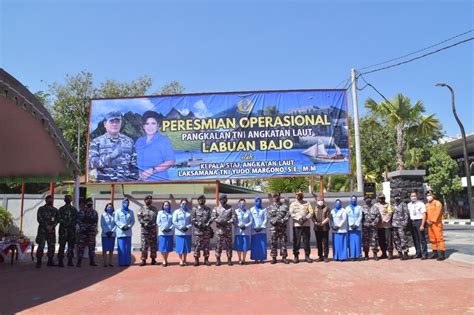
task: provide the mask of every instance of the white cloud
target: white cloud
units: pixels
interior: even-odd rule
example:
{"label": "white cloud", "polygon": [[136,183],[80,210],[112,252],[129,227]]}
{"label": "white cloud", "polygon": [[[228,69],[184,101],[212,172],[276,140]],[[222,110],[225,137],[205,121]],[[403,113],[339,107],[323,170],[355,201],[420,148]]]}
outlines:
{"label": "white cloud", "polygon": [[204,118],[212,115],[213,114],[209,112],[206,105],[202,99],[201,99],[194,103],[195,112],[195,116],[199,118]]}

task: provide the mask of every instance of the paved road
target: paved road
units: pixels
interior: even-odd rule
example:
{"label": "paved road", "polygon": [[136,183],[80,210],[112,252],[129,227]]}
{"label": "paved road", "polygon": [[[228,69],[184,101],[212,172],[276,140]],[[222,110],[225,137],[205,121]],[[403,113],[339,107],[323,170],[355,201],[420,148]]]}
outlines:
{"label": "paved road", "polygon": [[458,260],[474,264],[474,226],[466,225],[444,225],[444,236],[446,244],[446,252],[449,257],[449,259]]}

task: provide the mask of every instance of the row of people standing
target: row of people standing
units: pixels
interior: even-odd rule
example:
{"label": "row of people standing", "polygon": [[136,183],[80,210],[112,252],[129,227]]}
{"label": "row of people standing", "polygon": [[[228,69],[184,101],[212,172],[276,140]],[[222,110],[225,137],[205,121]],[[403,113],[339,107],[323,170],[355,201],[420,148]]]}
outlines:
{"label": "row of people standing", "polygon": [[[317,242],[319,261],[328,261],[329,230],[332,230],[334,260],[361,259],[361,246],[367,260],[370,247],[374,253],[374,258],[378,259],[378,246],[382,251],[382,258],[393,258],[393,243],[402,259],[408,258],[407,230],[411,229],[416,251],[416,258],[427,258],[427,249],[424,228],[427,223],[433,250],[431,258],[444,259],[445,246],[442,237],[442,206],[433,196],[432,192],[427,193],[428,205],[418,200],[416,192],[411,194],[412,201],[407,205],[396,195],[394,205],[386,203],[382,194],[374,206],[370,197],[366,197],[364,207],[357,206],[357,197],[353,196],[350,205],[343,209],[340,199],[336,200],[335,208],[331,210],[326,206],[322,197],[318,197],[317,206],[313,209],[310,202],[304,201],[302,192],[298,191],[294,202],[288,207],[280,201],[280,194],[273,194],[273,204],[264,209],[261,198],[257,197],[253,207],[247,211],[245,200],[241,199],[236,210],[228,205],[226,196],[222,195],[218,206],[213,211],[205,205],[205,196],[198,197],[198,205],[190,211],[188,199],[181,200],[179,209],[171,213],[171,202],[165,201],[160,212],[153,205],[152,195],[145,198],[145,206],[141,208],[137,215],[141,228],[142,266],[146,264],[149,250],[152,264],[156,264],[156,251],[162,252],[164,266],[168,265],[168,253],[173,251],[173,235],[176,235],[176,250],[179,255],[181,267],[187,264],[187,256],[191,251],[192,231],[195,235],[194,250],[195,265],[199,265],[200,252],[204,252],[204,264],[209,265],[210,240],[215,236],[211,224],[216,223],[216,264],[220,266],[222,252],[225,244],[228,264],[232,265],[232,252],[235,247],[241,264],[245,263],[248,250],[251,249],[251,258],[259,263],[266,260],[266,224],[270,222],[272,264],[276,262],[278,248],[284,263],[288,263],[287,255],[287,225],[289,218],[293,219],[293,245],[294,262],[298,264],[301,239],[304,243],[305,261],[310,262],[310,219],[314,224],[314,230]],[[76,238],[78,242],[78,257],[76,265],[80,267],[85,246],[89,248],[90,265],[95,266],[95,241],[97,232],[98,214],[93,208],[93,201],[89,197],[79,213],[71,204],[71,196],[65,195],[65,205],[58,210],[52,206],[52,196],[47,196],[45,205],[38,210],[37,268],[41,266],[44,244],[48,243],[48,266],[54,265],[55,226],[60,222],[58,264],[62,267],[66,242],[68,246],[68,266],[72,265]],[[113,205],[109,203],[100,218],[101,223],[104,266],[112,266],[113,250],[117,238],[119,266],[131,265],[131,246],[132,228],[135,223],[134,213],[129,207],[129,199],[124,199],[120,210],[114,211]],[[437,250],[438,242],[440,246],[439,257]]]}
{"label": "row of people standing", "polygon": [[[330,222],[333,232],[334,260],[344,261],[349,259],[356,260],[362,259],[361,246],[364,252],[364,259],[369,260],[369,250],[372,249],[374,259],[379,260],[378,252],[380,247],[382,254],[381,258],[394,259],[393,250],[397,250],[399,259],[404,260],[409,259],[408,252],[408,233],[412,235],[416,252],[413,258],[445,260],[445,244],[443,238],[442,205],[439,201],[435,199],[432,190],[426,193],[427,201],[426,205],[419,199],[417,192],[411,192],[409,203],[403,202],[399,194],[395,196],[393,204],[386,203],[384,194],[379,195],[377,203],[373,204],[370,196],[364,197],[365,205],[361,207],[357,205],[357,197],[352,195],[350,205],[343,209],[341,201],[337,198],[335,207],[330,214]],[[425,231],[427,225],[432,247],[432,253],[428,257],[428,252]],[[359,244],[362,239],[362,246]]]}

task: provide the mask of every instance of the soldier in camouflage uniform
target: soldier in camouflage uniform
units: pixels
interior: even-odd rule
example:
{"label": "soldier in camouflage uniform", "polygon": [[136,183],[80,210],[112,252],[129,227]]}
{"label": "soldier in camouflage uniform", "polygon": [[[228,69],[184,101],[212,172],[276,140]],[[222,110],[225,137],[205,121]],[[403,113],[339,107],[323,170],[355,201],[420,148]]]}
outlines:
{"label": "soldier in camouflage uniform", "polygon": [[226,244],[227,264],[232,267],[232,255],[233,247],[232,232],[233,224],[236,220],[236,216],[235,212],[231,206],[227,204],[227,196],[222,194],[219,198],[220,205],[213,210],[212,215],[212,219],[216,224],[217,233],[216,246],[216,266],[221,266],[221,259],[220,259],[223,247],[224,242]]}
{"label": "soldier in camouflage uniform", "polygon": [[147,195],[144,201],[146,206],[141,208],[137,215],[139,222],[141,226],[141,262],[140,266],[145,266],[148,253],[148,248],[150,248],[151,265],[156,265],[157,240],[157,228],[156,221],[158,212],[157,208],[152,205],[153,200],[151,195]]}
{"label": "soldier in camouflage uniform", "polygon": [[363,207],[362,234],[362,238],[363,248],[365,255],[365,260],[369,259],[368,255],[370,247],[372,247],[375,261],[379,260],[377,253],[378,253],[378,241],[377,226],[381,218],[379,210],[372,203],[372,198],[369,196],[365,196],[365,204]]}
{"label": "soldier in camouflage uniform", "polygon": [[59,239],[58,262],[58,267],[64,267],[63,258],[64,260],[64,251],[67,242],[68,248],[67,252],[68,262],[68,266],[73,266],[74,249],[76,240],[76,224],[78,212],[76,208],[71,205],[72,199],[71,195],[65,195],[64,199],[65,205],[59,208],[58,223],[59,221]]}
{"label": "soldier in camouflage uniform", "polygon": [[37,216],[37,220],[39,224],[38,229],[36,240],[36,243],[38,243],[38,247],[36,252],[36,256],[37,260],[36,267],[40,268],[42,264],[42,258],[45,244],[47,241],[48,249],[48,259],[47,266],[55,266],[53,259],[54,257],[56,236],[55,232],[55,228],[58,222],[58,211],[53,205],[53,197],[49,195],[45,199],[46,204],[38,209]]}
{"label": "soldier in camouflage uniform", "polygon": [[82,257],[83,259],[84,250],[86,246],[88,247],[89,259],[89,265],[93,266],[97,266],[94,260],[95,256],[96,236],[98,231],[97,227],[98,221],[98,215],[97,211],[93,209],[93,202],[92,198],[87,198],[85,208],[78,213],[78,217],[77,222],[79,226],[78,254],[78,256],[76,267],[81,267]]}
{"label": "soldier in camouflage uniform", "polygon": [[125,182],[137,180],[138,175],[137,170],[137,157],[133,141],[131,138],[120,133],[122,117],[121,112],[114,111],[107,114],[104,126],[107,132],[103,135],[96,138],[91,141],[89,149],[89,158],[90,170],[95,169],[97,172],[97,182]]}
{"label": "soldier in camouflage uniform", "polygon": [[290,215],[287,205],[281,203],[280,198],[280,194],[273,194],[273,204],[266,208],[267,212],[267,218],[271,225],[270,229],[271,235],[271,248],[272,264],[277,263],[277,258],[278,241],[280,244],[280,254],[282,258],[283,263],[288,264],[289,262],[287,259],[287,225]]}
{"label": "soldier in camouflage uniform", "polygon": [[408,259],[408,243],[407,232],[409,220],[409,211],[406,203],[402,202],[400,194],[395,195],[395,201],[393,205],[392,224],[392,228],[393,240],[395,247],[398,252],[398,255],[401,260],[405,260]]}
{"label": "soldier in camouflage uniform", "polygon": [[194,227],[194,234],[195,238],[194,247],[194,253],[195,261],[194,266],[199,266],[199,261],[201,249],[203,251],[204,259],[204,265],[210,266],[209,258],[210,248],[210,241],[213,237],[213,231],[211,227],[212,219],[212,212],[210,208],[205,205],[206,199],[204,195],[198,196],[198,206],[193,208],[191,216],[191,220]]}

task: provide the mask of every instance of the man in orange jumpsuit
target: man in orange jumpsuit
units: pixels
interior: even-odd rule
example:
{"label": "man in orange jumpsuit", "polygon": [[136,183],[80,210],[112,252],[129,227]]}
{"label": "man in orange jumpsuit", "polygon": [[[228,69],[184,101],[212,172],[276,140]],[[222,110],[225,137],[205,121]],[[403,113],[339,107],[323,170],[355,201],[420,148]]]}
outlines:
{"label": "man in orange jumpsuit", "polygon": [[445,244],[443,238],[443,221],[442,223],[443,206],[440,201],[436,200],[434,197],[433,191],[429,190],[426,194],[427,201],[426,205],[426,209],[428,229],[428,233],[432,246],[432,253],[429,258],[434,259],[441,261],[445,259]]}

